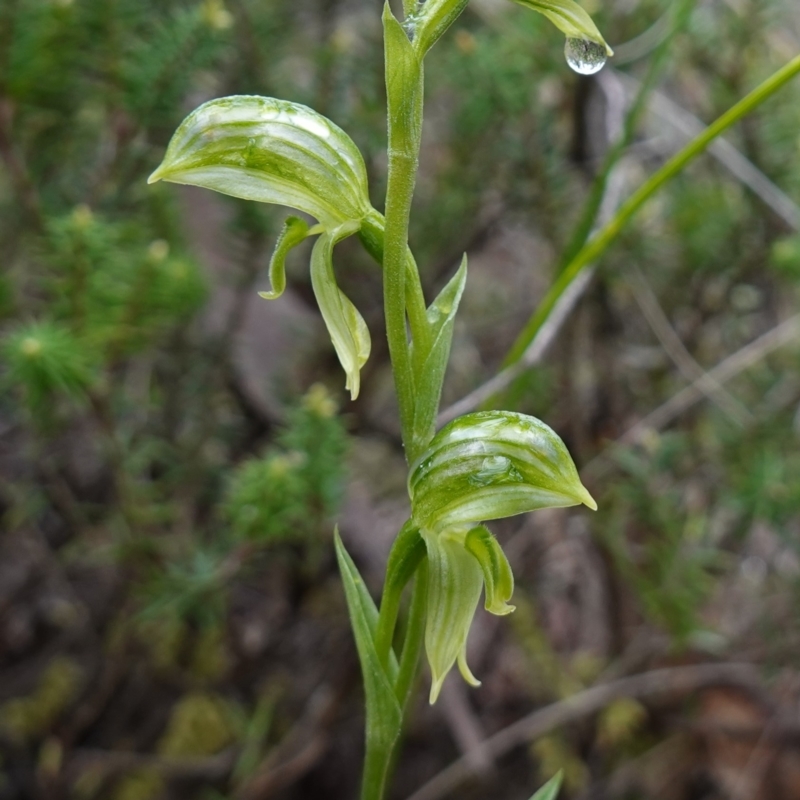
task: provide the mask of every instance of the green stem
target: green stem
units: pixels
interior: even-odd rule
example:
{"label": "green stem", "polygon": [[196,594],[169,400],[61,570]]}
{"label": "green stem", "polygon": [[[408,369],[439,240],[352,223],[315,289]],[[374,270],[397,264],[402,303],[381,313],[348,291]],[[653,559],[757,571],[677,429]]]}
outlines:
{"label": "green stem", "polygon": [[392,758],[393,748],[377,748],[368,746],[365,757],[361,789],[361,800],[383,800],[389,776],[389,768]]}
{"label": "green stem", "polygon": [[713,123],[674,156],[636,191],[619,209],[615,217],[586,244],[562,271],[526,325],[504,360],[505,367],[514,363],[522,357],[560,298],[582,271],[600,257],[621,232],[627,223],[639,210],[661,187],[675,176],[719,135],[770,97],[800,72],[800,54],[775,73]]}
{"label": "green stem", "polygon": [[[388,114],[388,175],[386,199],[383,258],[384,309],[388,343],[398,401],[403,441],[407,449],[412,440],[414,412],[414,384],[409,342],[406,327],[406,287],[409,219],[417,172],[421,137],[423,85],[423,71],[401,26],[386,5],[384,13],[386,73]],[[408,274],[410,280],[419,281],[418,273]]]}
{"label": "green stem", "polygon": [[401,656],[400,669],[395,689],[396,696],[401,708],[403,721],[400,735],[391,753],[387,768],[387,781],[393,775],[399,755],[403,733],[407,720],[407,708],[413,692],[418,671],[418,666],[424,640],[427,598],[427,561],[423,561],[417,573],[410,609],[403,650]]}
{"label": "green stem", "polygon": [[417,570],[403,647],[400,660],[398,676],[395,686],[395,694],[401,707],[404,719],[416,675],[419,659],[423,648],[427,601],[427,558],[424,558]]}
{"label": "green stem", "polygon": [[[415,348],[419,347],[426,353],[430,346],[430,327],[428,323],[425,303],[416,262],[410,248],[406,247],[405,303],[406,302],[409,324]],[[383,266],[384,256],[385,218],[376,211],[372,211],[362,222],[359,237],[365,248],[377,263]]]}
{"label": "green stem", "polygon": [[668,59],[674,37],[686,25],[697,0],[680,0],[671,11],[671,19],[669,33],[658,46],[649,63],[646,74],[632,103],[625,117],[622,134],[610,148],[599,172],[594,180],[587,200],[582,211],[581,216],[560,258],[556,273],[560,273],[575,257],[588,240],[594,227],[604,198],[609,177],[614,167],[632,141],[640,117],[646,106],[646,102]]}
{"label": "green stem", "polygon": [[[401,708],[404,724],[407,707],[416,674],[424,639],[424,634],[427,598],[427,562],[423,559],[416,571],[416,575],[397,679],[395,683],[395,693]],[[365,756],[363,778],[361,790],[361,800],[383,800],[401,738],[399,735],[393,747],[368,747]]]}
{"label": "green stem", "polygon": [[388,669],[393,639],[403,591],[405,587],[414,575],[426,554],[425,544],[416,525],[410,519],[404,525],[394,542],[388,558],[387,567],[375,637],[375,649],[384,669]]}

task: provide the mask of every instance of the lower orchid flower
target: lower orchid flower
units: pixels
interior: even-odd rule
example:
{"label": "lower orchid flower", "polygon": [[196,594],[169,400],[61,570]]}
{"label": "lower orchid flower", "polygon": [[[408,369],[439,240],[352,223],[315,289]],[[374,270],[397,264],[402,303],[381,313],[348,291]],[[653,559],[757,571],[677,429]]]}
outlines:
{"label": "lower orchid flower", "polygon": [[577,470],[562,440],[551,428],[533,417],[511,412],[493,411],[468,414],[443,427],[411,470],[409,485],[414,521],[419,528],[428,556],[428,598],[425,647],[432,674],[430,702],[435,703],[446,675],[456,662],[464,679],[473,686],[479,684],[466,663],[467,636],[483,589],[486,610],[500,616],[515,610],[509,603],[514,587],[513,572],[498,542],[481,522],[544,508],[584,504],[596,510],[596,503],[580,481]]}

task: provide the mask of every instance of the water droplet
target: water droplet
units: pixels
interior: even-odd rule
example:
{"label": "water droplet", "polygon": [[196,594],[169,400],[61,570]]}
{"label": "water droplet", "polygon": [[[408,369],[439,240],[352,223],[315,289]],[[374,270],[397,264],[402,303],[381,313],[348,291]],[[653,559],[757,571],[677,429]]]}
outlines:
{"label": "water droplet", "polygon": [[483,459],[480,469],[469,476],[469,482],[475,486],[495,485],[520,482],[524,479],[509,459],[503,456],[491,456]]}
{"label": "water droplet", "polygon": [[596,73],[605,65],[607,58],[606,47],[602,44],[588,39],[571,37],[566,39],[565,50],[565,55],[568,65],[576,72],[582,75],[591,75]]}

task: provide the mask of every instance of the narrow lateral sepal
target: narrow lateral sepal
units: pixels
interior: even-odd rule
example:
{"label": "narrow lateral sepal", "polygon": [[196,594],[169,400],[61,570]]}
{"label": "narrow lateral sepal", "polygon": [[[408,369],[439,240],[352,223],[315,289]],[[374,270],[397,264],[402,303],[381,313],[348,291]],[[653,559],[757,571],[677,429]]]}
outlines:
{"label": "narrow lateral sepal", "polygon": [[425,647],[432,675],[430,703],[435,703],[447,674],[456,662],[464,679],[473,686],[480,685],[466,664],[466,648],[469,629],[479,601],[483,580],[481,569],[476,559],[465,549],[463,540],[464,534],[435,534],[423,531],[428,554],[428,591]]}
{"label": "narrow lateral sepal", "polygon": [[478,562],[483,573],[485,588],[485,609],[494,615],[506,615],[514,611],[515,607],[508,604],[514,590],[514,581],[513,574],[505,554],[493,534],[484,526],[477,526],[469,531],[466,537],[465,546]]}
{"label": "narrow lateral sepal", "polygon": [[278,299],[285,290],[286,284],[285,262],[289,252],[305,240],[309,235],[309,226],[303,219],[290,215],[285,221],[280,235],[277,241],[270,261],[269,272],[271,290],[258,292],[263,299]]}

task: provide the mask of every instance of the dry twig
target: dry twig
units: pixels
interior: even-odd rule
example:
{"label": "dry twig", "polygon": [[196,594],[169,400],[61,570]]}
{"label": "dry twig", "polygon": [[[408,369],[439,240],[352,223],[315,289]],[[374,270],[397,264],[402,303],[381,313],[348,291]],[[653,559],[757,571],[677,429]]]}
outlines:
{"label": "dry twig", "polygon": [[[666,693],[690,693],[709,686],[731,684],[760,692],[761,687],[757,670],[749,664],[702,664],[691,666],[659,669],[594,687],[535,711],[485,740],[477,749],[483,758],[498,758],[515,747],[545,734],[554,729],[597,712],[616,699],[624,697],[643,698]],[[458,759],[411,795],[407,800],[437,800],[444,797],[474,774],[471,766],[478,753],[471,752]]]}

